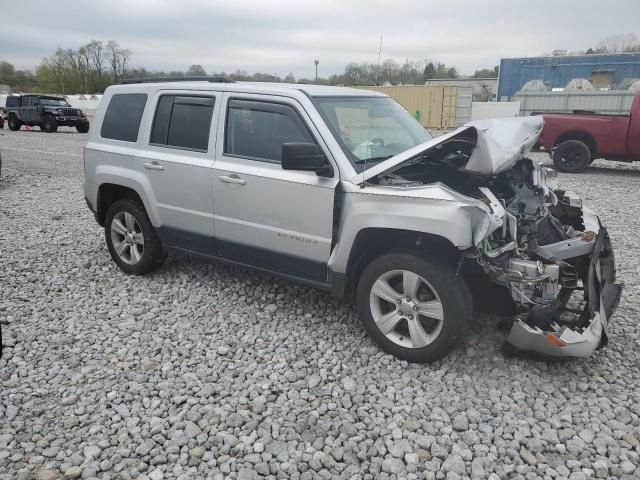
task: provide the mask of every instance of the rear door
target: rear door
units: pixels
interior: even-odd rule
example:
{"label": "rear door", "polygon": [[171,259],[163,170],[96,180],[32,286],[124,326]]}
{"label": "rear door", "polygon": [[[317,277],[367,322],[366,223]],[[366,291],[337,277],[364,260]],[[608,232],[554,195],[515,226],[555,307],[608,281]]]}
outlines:
{"label": "rear door", "polygon": [[[213,173],[213,204],[215,235],[221,255],[229,259],[310,280],[324,282],[328,279],[326,267],[331,251],[333,220],[334,194],[338,179],[338,170],[325,144],[302,106],[294,99],[261,95],[226,93],[223,101]],[[280,165],[282,144],[288,142],[312,142],[319,146],[333,165],[335,174],[333,178],[318,177],[315,172],[285,171]]]}
{"label": "rear door", "polygon": [[153,192],[161,225],[157,230],[165,244],[206,253],[214,253],[213,232],[213,213],[211,191],[211,171],[216,140],[215,131],[215,121],[219,107],[219,101],[217,92],[208,92],[176,90],[162,90],[151,96],[148,110],[145,115],[142,147],[136,156],[139,171],[147,177]]}
{"label": "rear door", "polygon": [[21,121],[26,122],[31,122],[34,120],[33,115],[35,97],[31,96],[24,96],[22,99],[22,106],[20,110]]}

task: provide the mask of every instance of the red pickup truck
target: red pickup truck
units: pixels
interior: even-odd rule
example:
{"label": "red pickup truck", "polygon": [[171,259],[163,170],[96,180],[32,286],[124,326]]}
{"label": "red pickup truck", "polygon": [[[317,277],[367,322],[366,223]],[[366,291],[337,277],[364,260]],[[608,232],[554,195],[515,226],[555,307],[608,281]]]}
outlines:
{"label": "red pickup truck", "polygon": [[626,115],[599,114],[588,112],[562,113],[543,113],[544,121],[544,127],[538,142],[552,157],[556,169],[562,172],[577,172],[583,169],[596,158],[603,158],[611,160],[634,161],[640,161],[640,91],[634,97],[630,112]]}

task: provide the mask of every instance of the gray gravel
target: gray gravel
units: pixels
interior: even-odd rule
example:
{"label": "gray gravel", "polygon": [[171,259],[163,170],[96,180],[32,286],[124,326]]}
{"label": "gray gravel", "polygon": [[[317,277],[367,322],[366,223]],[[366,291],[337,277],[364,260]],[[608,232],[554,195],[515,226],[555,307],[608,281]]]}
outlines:
{"label": "gray gravel", "polygon": [[505,333],[496,328],[494,319],[479,316],[465,344],[444,360],[429,366],[409,365],[377,350],[363,332],[352,306],[313,289],[239,269],[173,255],[159,272],[143,278],[127,277],[111,262],[101,232],[84,203],[81,186],[83,134],[12,133],[0,130],[4,167],[0,187],[0,319],[10,322],[3,330],[8,347],[0,361],[0,479],[99,478],[103,479],[278,478],[512,478],[525,479],[640,478],[640,435],[640,292],[638,248],[640,166],[597,161],[584,175],[561,175],[562,184],[580,193],[607,220],[618,257],[620,278],[627,284],[623,299],[613,320],[611,344],[588,360],[549,362],[504,358],[499,352]]}

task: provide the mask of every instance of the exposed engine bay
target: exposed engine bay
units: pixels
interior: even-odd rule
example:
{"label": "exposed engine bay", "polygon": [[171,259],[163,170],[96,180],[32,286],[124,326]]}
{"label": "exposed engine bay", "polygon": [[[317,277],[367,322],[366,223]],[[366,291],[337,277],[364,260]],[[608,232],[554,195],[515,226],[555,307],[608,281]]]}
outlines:
{"label": "exposed engine bay", "polygon": [[[479,128],[467,128],[370,179],[369,184],[409,189],[439,182],[466,196],[479,200],[490,208],[497,222],[493,230],[474,246],[463,251],[465,262],[472,262],[481,269],[487,280],[508,290],[515,312],[507,341],[508,347],[514,351],[527,351],[547,356],[587,357],[607,341],[607,323],[619,301],[622,286],[615,283],[615,268],[614,255],[607,232],[596,215],[583,205],[578,195],[557,188],[551,177],[555,172],[540,165],[526,156],[528,146],[534,142],[539,132],[535,132],[514,150],[494,149],[490,158],[476,158],[480,145]],[[495,161],[496,152],[504,154],[502,161]],[[488,151],[493,147],[489,139]]]}

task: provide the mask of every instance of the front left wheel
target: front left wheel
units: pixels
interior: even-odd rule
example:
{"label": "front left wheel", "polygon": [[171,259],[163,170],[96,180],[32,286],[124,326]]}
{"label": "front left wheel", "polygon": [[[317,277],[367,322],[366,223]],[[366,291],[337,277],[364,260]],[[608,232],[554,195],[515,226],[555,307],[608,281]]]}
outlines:
{"label": "front left wheel", "polygon": [[76,129],[78,133],[87,133],[89,130],[89,122],[80,122],[76,124]]}
{"label": "front left wheel", "polygon": [[43,130],[48,133],[54,133],[57,131],[58,127],[57,121],[51,116],[46,116],[43,123]]}
{"label": "front left wheel", "polygon": [[157,269],[164,261],[165,257],[162,245],[141,203],[126,199],[114,202],[107,212],[105,220],[105,238],[110,253],[114,261],[124,272],[134,275],[143,275]]}
{"label": "front left wheel", "polygon": [[446,356],[462,339],[470,324],[472,309],[472,302],[470,292],[464,280],[456,272],[454,266],[426,258],[421,252],[407,252],[389,252],[372,261],[364,270],[359,280],[356,298],[359,315],[364,327],[375,342],[386,352],[406,361],[421,363],[431,362]]}

